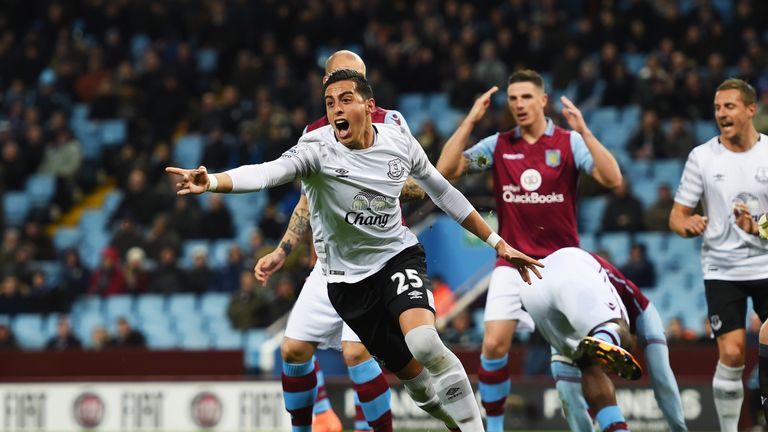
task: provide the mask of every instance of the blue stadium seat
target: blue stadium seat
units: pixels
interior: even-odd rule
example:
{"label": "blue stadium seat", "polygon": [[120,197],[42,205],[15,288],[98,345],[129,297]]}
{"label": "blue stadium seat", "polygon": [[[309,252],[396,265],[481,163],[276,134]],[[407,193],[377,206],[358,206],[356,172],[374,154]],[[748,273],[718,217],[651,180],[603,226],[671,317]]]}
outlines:
{"label": "blue stadium seat", "polygon": [[204,144],[203,137],[199,135],[186,135],[176,140],[176,141],[173,147],[173,160],[178,166],[189,167],[195,167],[199,166],[202,159]]}
{"label": "blue stadium seat", "polygon": [[600,230],[602,220],[602,216],[607,202],[605,197],[596,197],[592,198],[585,198],[580,200],[578,206],[579,225],[578,225],[580,232],[590,233],[594,233]]}
{"label": "blue stadium seat", "polygon": [[89,105],[85,104],[76,104],[72,106],[71,112],[70,123],[70,127],[74,130],[78,126],[88,122],[89,110]]}
{"label": "blue stadium seat", "polygon": [[194,294],[186,293],[177,293],[169,296],[168,301],[168,311],[172,316],[183,319],[189,316],[197,314],[197,299]]}
{"label": "blue stadium seat", "polygon": [[230,295],[225,293],[210,292],[202,294],[200,301],[200,311],[203,315],[211,318],[212,319],[226,319],[226,312],[229,303]]}
{"label": "blue stadium seat", "polygon": [[663,159],[654,161],[654,180],[657,184],[666,183],[672,188],[673,192],[679,184],[683,170],[684,162],[676,159]]}
{"label": "blue stadium seat", "polygon": [[600,236],[598,243],[599,242],[600,247],[608,251],[610,255],[612,263],[618,267],[624,264],[628,260],[631,243],[630,236],[626,233],[605,233]]}
{"label": "blue stadium seat", "polygon": [[153,319],[159,316],[165,316],[166,312],[166,300],[164,296],[157,294],[144,294],[138,297],[137,297],[135,306],[137,315],[142,319]]}
{"label": "blue stadium seat", "polygon": [[24,222],[28,213],[30,205],[30,200],[25,192],[13,191],[8,191],[3,194],[3,201],[6,225],[16,227],[20,227]]}
{"label": "blue stadium seat", "polygon": [[262,345],[270,338],[264,329],[252,329],[245,332],[244,343],[244,354],[246,366],[249,368],[259,368],[260,356]]}
{"label": "blue stadium seat", "polygon": [[123,144],[127,138],[127,125],[125,119],[109,119],[101,122],[99,126],[100,140],[103,145],[108,146],[115,146]]}
{"label": "blue stadium seat", "polygon": [[56,181],[54,176],[49,174],[42,174],[38,173],[30,176],[26,182],[26,192],[29,198],[30,204],[34,207],[47,207],[54,195],[56,190]]}
{"label": "blue stadium seat", "polygon": [[206,334],[202,334],[188,333],[190,334],[185,334],[180,337],[180,347],[184,349],[191,350],[208,350],[211,346],[211,342],[210,337]]}
{"label": "blue stadium seat", "polygon": [[207,316],[195,313],[196,314],[180,315],[173,315],[174,319],[173,326],[178,334],[181,335],[188,333],[208,333],[207,329],[209,320]]}
{"label": "blue stadium seat", "polygon": [[114,212],[119,206],[123,198],[122,192],[118,190],[115,190],[108,193],[105,198],[101,208],[103,212],[107,218],[111,218]]}
{"label": "blue stadium seat", "polygon": [[72,306],[72,312],[71,310],[73,316],[86,313],[94,313],[101,312],[103,308],[102,301],[101,297],[93,295],[87,295],[85,296],[79,296]]}
{"label": "blue stadium seat", "polygon": [[133,35],[130,42],[131,46],[131,54],[134,60],[138,63],[141,59],[145,52],[151,44],[151,39],[146,34],[138,33]]}
{"label": "blue stadium seat", "polygon": [[116,295],[105,298],[104,309],[110,324],[113,324],[117,318],[124,317],[131,322],[134,314],[134,298],[130,295]]}
{"label": "blue stadium seat", "polygon": [[39,349],[44,347],[47,340],[42,324],[43,320],[41,314],[18,314],[12,322],[11,328],[22,348],[27,349]]}
{"label": "blue stadium seat", "polygon": [[579,233],[580,243],[580,247],[585,250],[593,252],[597,249],[597,244],[594,233]]}
{"label": "blue stadium seat", "polygon": [[99,158],[101,151],[101,136],[98,128],[92,121],[86,121],[82,123],[73,125],[73,132],[80,144],[80,145],[84,159],[93,161]]}
{"label": "blue stadium seat", "polygon": [[237,244],[237,240],[224,239],[220,239],[214,241],[211,248],[209,256],[209,265],[213,268],[217,268],[225,265],[229,254],[229,252],[233,245]]}
{"label": "blue stadium seat", "polygon": [[145,335],[147,342],[147,347],[152,349],[159,350],[174,349],[178,347],[179,345],[178,337],[174,334],[170,332],[166,332],[158,331],[159,332],[145,333]]}
{"label": "blue stadium seat", "polygon": [[213,73],[218,66],[219,55],[217,50],[213,48],[202,48],[197,51],[196,61],[197,59],[197,68],[199,72],[206,73]]}
{"label": "blue stadium seat", "polygon": [[[426,107],[426,99],[423,93],[406,93],[399,96],[398,109],[406,118],[410,126],[410,116],[417,112],[423,112]],[[414,133],[416,132],[412,129]]]}
{"label": "blue stadium seat", "polygon": [[615,129],[619,119],[619,112],[617,108],[613,107],[599,107],[593,111],[589,120],[590,127],[594,130],[594,133],[601,136],[610,133]]}
{"label": "blue stadium seat", "polygon": [[694,133],[697,143],[703,143],[707,141],[715,136],[719,134],[719,130],[713,121],[709,120],[699,120],[694,123]]}
{"label": "blue stadium seat", "polygon": [[108,218],[104,211],[100,209],[88,209],[83,212],[78,223],[83,233],[88,237],[89,234],[95,231],[103,231],[107,224]]}
{"label": "blue stadium seat", "polygon": [[433,117],[435,122],[435,128],[439,134],[445,137],[450,137],[457,128],[465,114],[457,110],[448,109],[441,113],[441,115],[437,117]]}
{"label": "blue stadium seat", "polygon": [[89,312],[71,316],[71,323],[73,331],[81,340],[85,344],[90,341],[93,329],[98,326],[102,326],[108,328],[110,323],[107,318],[100,312]]}
{"label": "blue stadium seat", "polygon": [[647,209],[655,203],[657,199],[658,194],[657,190],[658,186],[655,182],[641,181],[635,181],[631,183],[630,182],[632,194],[642,203],[644,209]]}
{"label": "blue stadium seat", "polygon": [[221,333],[213,335],[211,339],[213,342],[213,348],[221,350],[237,350],[243,348],[243,335],[238,332],[228,332],[226,333]]}
{"label": "blue stadium seat", "polygon": [[434,93],[427,95],[426,99],[427,109],[431,117],[435,118],[439,116],[437,115],[450,109],[449,98],[448,93],[444,92]]}
{"label": "blue stadium seat", "polygon": [[627,68],[631,75],[635,75],[645,66],[646,60],[645,55],[640,53],[626,53],[622,56],[624,61],[627,66]]}
{"label": "blue stadium seat", "polygon": [[79,228],[73,228],[59,227],[53,237],[53,243],[58,252],[68,248],[76,247],[82,239],[82,235]]}

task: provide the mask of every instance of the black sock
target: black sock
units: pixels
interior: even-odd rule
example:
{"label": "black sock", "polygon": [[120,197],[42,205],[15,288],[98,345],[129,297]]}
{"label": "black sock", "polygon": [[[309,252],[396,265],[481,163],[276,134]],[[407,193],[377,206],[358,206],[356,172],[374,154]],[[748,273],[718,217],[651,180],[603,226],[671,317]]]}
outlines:
{"label": "black sock", "polygon": [[768,345],[760,343],[759,348],[759,361],[758,365],[759,369],[759,382],[760,400],[764,415],[765,415],[765,420],[768,421]]}

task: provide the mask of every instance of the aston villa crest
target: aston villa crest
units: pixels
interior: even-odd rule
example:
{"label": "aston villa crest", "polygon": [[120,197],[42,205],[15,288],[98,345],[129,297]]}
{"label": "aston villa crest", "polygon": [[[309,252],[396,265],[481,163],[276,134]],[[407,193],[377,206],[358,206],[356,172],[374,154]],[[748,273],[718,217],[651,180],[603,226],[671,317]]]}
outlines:
{"label": "aston villa crest", "polygon": [[559,149],[549,149],[545,151],[545,161],[547,166],[555,168],[559,166],[561,162],[561,153]]}

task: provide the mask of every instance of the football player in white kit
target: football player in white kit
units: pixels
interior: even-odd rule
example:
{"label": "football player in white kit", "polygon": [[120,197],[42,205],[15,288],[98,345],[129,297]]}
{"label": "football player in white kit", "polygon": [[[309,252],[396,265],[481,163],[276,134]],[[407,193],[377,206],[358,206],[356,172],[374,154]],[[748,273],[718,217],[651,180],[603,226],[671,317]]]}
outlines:
{"label": "football player in white kit", "polygon": [[596,420],[603,431],[617,432],[630,430],[616,402],[612,381],[603,370],[604,366],[624,378],[634,380],[639,378],[642,372],[638,363],[622,346],[629,346],[630,334],[628,315],[620,296],[609,279],[608,273],[592,255],[579,248],[568,247],[557,250],[541,260],[546,267],[541,271],[543,278],[521,288],[520,293],[523,305],[533,320],[537,329],[556,351],[572,361],[581,369],[583,393],[588,405],[596,415]]}
{"label": "football player in white kit", "polygon": [[[713,393],[721,431],[733,432],[737,431],[743,398],[742,376],[745,363],[746,333],[745,329],[747,298],[751,296],[755,311],[764,323],[768,316],[768,242],[757,235],[758,227],[753,218],[768,212],[768,136],[758,133],[752,122],[756,109],[756,91],[743,80],[731,78],[724,81],[717,89],[714,99],[714,112],[720,134],[692,150],[688,157],[670,216],[670,229],[684,238],[702,236],[701,260],[710,324],[717,341],[719,358],[713,380]],[[760,330],[760,364],[767,362],[768,350],[762,347],[768,342],[765,329]],[[768,389],[768,381],[761,366],[761,393],[765,402]],[[704,215],[694,214],[697,203],[702,203]]]}
{"label": "football player in white kit", "polygon": [[259,165],[244,166],[222,173],[209,175],[204,167],[194,169],[166,168],[167,172],[182,176],[177,185],[180,195],[206,192],[243,192],[260,190],[302,178],[310,205],[314,242],[322,268],[328,279],[328,295],[335,309],[375,357],[400,378],[411,397],[421,406],[431,402],[431,414],[444,422],[448,428],[474,432],[484,430],[479,409],[465,371],[458,359],[441,341],[434,326],[434,303],[423,250],[415,236],[402,223],[398,198],[407,176],[411,175],[439,206],[465,228],[494,247],[498,255],[511,262],[525,281],[530,282],[530,270],[538,276],[540,263],[512,248],[492,230],[472,206],[430,163],[420,144],[402,127],[383,124],[373,126],[370,115],[375,108],[372,89],[360,73],[350,70],[332,72],[325,85],[325,103],[330,125],[307,134],[279,159]]}
{"label": "football player in white kit", "polygon": [[[356,407],[355,431],[372,430],[379,432],[392,431],[389,386],[377,362],[370,355],[354,332],[346,325],[330,303],[327,291],[327,281],[318,262],[306,280],[288,320],[281,348],[284,370],[289,372],[294,364],[302,364],[313,359],[316,349],[330,349],[342,350],[344,360],[355,389]],[[293,212],[286,232],[275,250],[259,259],[254,269],[256,279],[263,285],[270,276],[281,268],[287,257],[296,246],[311,237],[310,210],[306,197],[303,193]],[[297,408],[312,406],[315,415],[312,425],[314,432],[341,432],[341,425],[328,400],[322,371],[316,362],[316,369],[300,379],[311,381],[315,379],[318,395],[316,400],[294,399],[290,392],[284,391],[286,406],[293,409],[292,404],[297,404]],[[340,50],[330,55],[325,64],[325,80],[331,72],[340,69],[351,69],[366,75],[366,66],[362,59],[352,51]],[[372,122],[399,125],[408,130],[407,123],[399,112],[376,107],[372,115]],[[400,201],[423,198],[424,194],[412,180],[407,181],[400,196]],[[304,134],[329,124],[326,115],[306,127]]]}

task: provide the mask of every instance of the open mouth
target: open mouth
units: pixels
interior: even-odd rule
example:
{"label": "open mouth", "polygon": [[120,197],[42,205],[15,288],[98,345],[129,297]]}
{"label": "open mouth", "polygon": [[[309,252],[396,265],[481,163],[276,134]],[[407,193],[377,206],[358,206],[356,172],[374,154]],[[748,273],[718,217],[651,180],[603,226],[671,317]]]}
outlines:
{"label": "open mouth", "polygon": [[334,122],[335,128],[336,128],[338,137],[341,139],[347,138],[349,135],[349,131],[350,123],[345,119],[339,119]]}
{"label": "open mouth", "polygon": [[735,125],[731,122],[720,122],[720,126],[721,130],[730,130]]}
{"label": "open mouth", "polygon": [[522,122],[523,121],[527,118],[527,114],[525,113],[519,113],[518,112],[517,117],[518,122]]}

